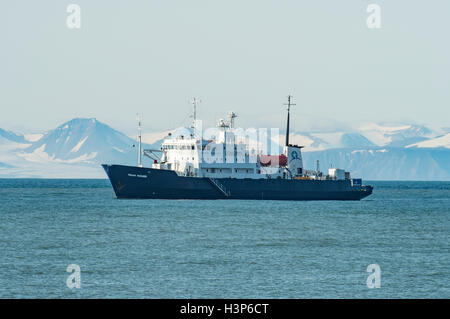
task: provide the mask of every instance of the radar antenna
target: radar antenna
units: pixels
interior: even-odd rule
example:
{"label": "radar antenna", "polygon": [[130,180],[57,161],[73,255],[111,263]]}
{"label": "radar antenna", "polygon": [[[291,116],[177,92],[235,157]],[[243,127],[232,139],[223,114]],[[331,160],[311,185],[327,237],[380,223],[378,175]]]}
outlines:
{"label": "radar antenna", "polygon": [[225,119],[219,119],[218,124],[217,122],[217,127],[219,127],[225,130],[231,126],[223,120]]}

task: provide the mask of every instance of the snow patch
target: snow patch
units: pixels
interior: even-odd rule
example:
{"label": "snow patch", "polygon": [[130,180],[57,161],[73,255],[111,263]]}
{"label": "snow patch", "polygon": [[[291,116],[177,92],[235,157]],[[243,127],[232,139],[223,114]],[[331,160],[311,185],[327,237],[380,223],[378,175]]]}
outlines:
{"label": "snow patch", "polygon": [[361,134],[374,143],[379,146],[383,146],[387,145],[394,146],[405,146],[409,143],[417,142],[421,140],[428,139],[432,136],[433,132],[424,126],[416,125],[383,125],[372,123],[360,127],[359,130]]}
{"label": "snow patch", "polygon": [[51,157],[44,151],[46,144],[42,144],[39,148],[35,149],[32,153],[19,153],[18,155],[22,157],[26,160],[30,162],[39,163],[51,161],[55,158],[53,157],[55,156]]}
{"label": "snow patch", "polygon": [[412,128],[412,126],[410,125],[389,126],[383,126],[375,123],[371,123],[360,127],[361,132],[362,131],[371,131],[390,132],[394,132],[398,131],[405,130]]}
{"label": "snow patch", "polygon": [[89,154],[84,154],[76,158],[68,160],[55,159],[56,162],[61,163],[68,163],[70,164],[83,162],[87,162],[92,159],[94,159],[97,155],[99,153],[95,152],[93,152]]}
{"label": "snow patch", "polygon": [[125,153],[125,151],[117,147],[113,147],[113,149],[119,152],[124,153]]}
{"label": "snow patch", "polygon": [[[146,133],[142,134],[141,138],[143,143],[152,144],[160,140],[165,138],[168,134],[168,133],[172,132],[172,130],[168,130],[166,131],[160,132]],[[137,138],[134,136],[135,137],[131,136],[129,137],[134,140]]]}
{"label": "snow patch", "polygon": [[368,151],[366,150],[355,150],[351,152],[351,154],[364,153]]}
{"label": "snow patch", "polygon": [[44,134],[28,134],[24,136],[27,141],[31,142],[35,142],[39,140],[43,137]]}
{"label": "snow patch", "polygon": [[410,148],[414,147],[421,148],[437,148],[439,147],[450,148],[450,133],[448,133],[444,135],[436,138],[413,144],[406,146],[406,148]]}
{"label": "snow patch", "polygon": [[339,132],[334,132],[332,133],[312,133],[311,135],[325,141],[329,144],[334,146],[335,147],[339,146],[342,136],[345,133]]}
{"label": "snow patch", "polygon": [[[318,145],[314,139],[308,136],[294,133],[295,134],[290,134],[289,138],[291,143],[303,146],[306,147],[302,150],[305,152],[312,151],[317,151],[324,150],[325,146],[320,144]],[[279,144],[282,145],[284,144],[284,140],[285,136],[284,135],[280,135],[280,140]]]}
{"label": "snow patch", "polygon": [[76,152],[80,151],[79,150],[87,139],[88,137],[87,135],[85,138],[81,140],[78,144],[71,149],[70,153]]}
{"label": "snow patch", "polygon": [[65,160],[55,158],[55,155],[50,156],[49,154],[44,151],[46,144],[43,144],[42,146],[36,149],[31,153],[19,153],[18,155],[30,162],[37,163],[46,163],[50,162],[63,163],[71,164],[89,161],[97,156],[97,152],[93,152],[89,154],[84,154],[78,157],[73,159]]}

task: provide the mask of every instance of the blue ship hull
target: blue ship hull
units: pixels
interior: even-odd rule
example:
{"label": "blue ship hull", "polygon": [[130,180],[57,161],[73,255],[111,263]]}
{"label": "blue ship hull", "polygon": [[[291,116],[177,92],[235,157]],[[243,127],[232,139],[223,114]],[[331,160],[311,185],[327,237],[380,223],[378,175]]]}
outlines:
{"label": "blue ship hull", "polygon": [[102,165],[108,176],[117,198],[122,199],[241,199],[264,200],[359,200],[372,194],[372,186],[352,185],[351,180],[301,180],[279,179],[245,179],[223,178],[212,179],[205,177],[190,177],[178,176],[174,171],[122,165],[107,165]]}

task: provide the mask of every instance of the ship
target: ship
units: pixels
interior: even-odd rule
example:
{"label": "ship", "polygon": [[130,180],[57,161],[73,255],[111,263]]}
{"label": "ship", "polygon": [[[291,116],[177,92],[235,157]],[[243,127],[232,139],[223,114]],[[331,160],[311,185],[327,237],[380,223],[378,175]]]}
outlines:
{"label": "ship", "polygon": [[[138,154],[136,166],[113,164],[102,164],[118,199],[181,199],[204,200],[232,199],[239,200],[360,200],[372,194],[373,186],[363,184],[361,178],[352,178],[349,171],[331,166],[326,173],[320,171],[318,160],[315,170],[304,170],[301,149],[304,147],[289,143],[290,117],[293,96],[289,95],[287,103],[287,120],[284,147],[276,154],[264,154],[265,148],[260,146],[261,142],[251,140],[248,133],[235,128],[234,122],[237,114],[233,112],[229,113],[229,120],[220,119],[213,133],[205,135],[196,117],[198,99],[193,99],[193,121],[192,126],[171,132],[165,137],[160,149],[142,149],[141,119],[139,119],[138,134]],[[142,161],[143,156],[148,157],[152,162],[151,166],[143,166]]]}

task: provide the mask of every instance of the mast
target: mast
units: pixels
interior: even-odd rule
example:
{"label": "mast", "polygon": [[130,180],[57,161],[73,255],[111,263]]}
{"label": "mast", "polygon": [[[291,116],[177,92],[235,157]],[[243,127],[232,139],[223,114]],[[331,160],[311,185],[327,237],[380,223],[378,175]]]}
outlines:
{"label": "mast", "polygon": [[291,103],[291,101],[292,95],[288,95],[288,103],[283,104],[286,105],[287,105],[287,121],[286,136],[286,140],[285,145],[288,146],[289,146],[289,138],[290,114],[290,107],[297,104]]}
{"label": "mast", "polygon": [[196,111],[198,104],[202,101],[194,97],[191,101],[191,103],[193,106],[193,119],[192,128],[195,128],[196,116]]}
{"label": "mast", "polygon": [[234,112],[230,112],[228,115],[230,119],[230,128],[233,129],[234,127],[234,119],[239,116]]}
{"label": "mast", "polygon": [[138,144],[138,167],[142,167],[142,142],[141,133],[142,129],[141,128],[141,124],[142,118],[140,114],[137,114],[138,120]]}

